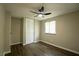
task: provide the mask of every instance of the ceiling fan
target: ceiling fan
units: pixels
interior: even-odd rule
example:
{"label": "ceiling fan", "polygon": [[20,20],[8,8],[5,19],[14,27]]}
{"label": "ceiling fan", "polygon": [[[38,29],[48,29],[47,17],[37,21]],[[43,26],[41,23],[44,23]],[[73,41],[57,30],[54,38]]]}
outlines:
{"label": "ceiling fan", "polygon": [[33,13],[38,14],[34,17],[43,17],[45,15],[49,15],[53,13],[51,13],[47,12],[49,13],[45,12],[45,9],[43,5],[41,8],[36,11],[38,12],[34,11],[30,11]]}

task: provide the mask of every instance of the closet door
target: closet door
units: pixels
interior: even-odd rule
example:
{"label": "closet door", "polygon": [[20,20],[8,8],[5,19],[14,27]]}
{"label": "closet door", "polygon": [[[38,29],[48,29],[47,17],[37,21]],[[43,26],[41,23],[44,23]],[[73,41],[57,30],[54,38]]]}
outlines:
{"label": "closet door", "polygon": [[33,42],[34,40],[34,20],[28,19],[26,19],[26,44],[29,44]]}

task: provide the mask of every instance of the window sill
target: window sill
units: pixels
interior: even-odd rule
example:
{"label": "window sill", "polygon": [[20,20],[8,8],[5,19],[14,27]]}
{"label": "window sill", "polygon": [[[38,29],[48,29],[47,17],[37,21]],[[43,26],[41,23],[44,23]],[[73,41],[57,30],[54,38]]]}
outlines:
{"label": "window sill", "polygon": [[46,33],[44,34],[52,35],[56,35],[56,33]]}

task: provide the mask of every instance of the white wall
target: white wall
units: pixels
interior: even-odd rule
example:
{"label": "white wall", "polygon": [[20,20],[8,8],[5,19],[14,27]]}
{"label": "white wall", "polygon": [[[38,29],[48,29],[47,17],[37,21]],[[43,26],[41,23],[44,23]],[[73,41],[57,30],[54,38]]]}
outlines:
{"label": "white wall", "polygon": [[[54,44],[58,46],[65,47],[63,48],[71,49],[71,50],[79,52],[79,12],[74,12],[72,13],[71,13],[59,16],[45,20],[46,21],[42,21],[40,27],[41,25],[41,40],[48,42],[52,44]],[[44,28],[45,30],[44,25],[44,24],[47,20],[48,22],[50,20],[56,20],[56,35],[50,34],[48,34],[44,33]]]}
{"label": "white wall", "polygon": [[2,4],[0,4],[0,55],[3,55],[4,47],[4,40],[5,42],[4,38],[5,40],[5,35],[3,34],[5,34],[4,30],[5,32],[4,28],[5,24],[5,12],[4,8]]}

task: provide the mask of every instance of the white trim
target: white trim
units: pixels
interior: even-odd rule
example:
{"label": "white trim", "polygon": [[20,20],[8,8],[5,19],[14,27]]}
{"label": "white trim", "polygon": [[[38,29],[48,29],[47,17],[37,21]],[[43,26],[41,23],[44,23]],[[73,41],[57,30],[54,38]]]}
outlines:
{"label": "white trim", "polygon": [[4,53],[3,51],[3,56],[6,56],[4,55],[12,52],[10,51],[5,51]]}
{"label": "white trim", "polygon": [[35,41],[32,43],[36,43],[40,41]]}
{"label": "white trim", "polygon": [[[36,43],[40,41],[35,41],[31,43]],[[23,44],[23,46],[26,45],[28,44]],[[29,44],[31,44],[30,42]]]}
{"label": "white trim", "polygon": [[23,42],[20,42],[11,44],[12,45],[14,45],[22,43]]}
{"label": "white trim", "polygon": [[79,54],[79,52],[74,50],[69,49],[64,47],[53,44],[49,42],[43,41],[45,40],[40,40],[40,41],[53,46],[66,50],[76,54]]}
{"label": "white trim", "polygon": [[25,45],[27,44],[23,44],[23,46]]}

